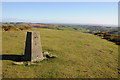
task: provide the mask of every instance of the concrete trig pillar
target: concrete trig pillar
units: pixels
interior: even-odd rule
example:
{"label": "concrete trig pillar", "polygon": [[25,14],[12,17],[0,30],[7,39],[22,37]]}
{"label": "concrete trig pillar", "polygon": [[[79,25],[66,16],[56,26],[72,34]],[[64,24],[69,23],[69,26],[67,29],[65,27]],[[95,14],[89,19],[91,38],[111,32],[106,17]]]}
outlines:
{"label": "concrete trig pillar", "polygon": [[35,61],[43,59],[42,49],[40,40],[40,36],[39,32],[35,31],[31,31],[33,32],[27,32],[26,41],[25,49],[24,56],[25,61]]}

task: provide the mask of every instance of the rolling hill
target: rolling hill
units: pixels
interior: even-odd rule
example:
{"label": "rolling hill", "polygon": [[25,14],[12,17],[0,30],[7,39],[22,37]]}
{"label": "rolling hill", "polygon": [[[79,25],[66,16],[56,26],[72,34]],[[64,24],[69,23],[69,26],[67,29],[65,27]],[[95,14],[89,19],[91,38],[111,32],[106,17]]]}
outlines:
{"label": "rolling hill", "polygon": [[48,51],[49,53],[57,55],[59,57],[52,59],[48,59],[36,64],[25,66],[27,65],[15,65],[12,63],[16,61],[12,60],[2,60],[3,64],[3,78],[117,78],[118,76],[118,69],[119,71],[118,64],[118,46],[114,43],[101,38],[97,36],[91,34],[74,31],[64,30],[45,29],[41,28],[33,28],[29,30],[19,31],[6,31],[8,32],[3,31],[2,42],[3,40],[2,49],[3,47],[2,54],[3,55],[17,55],[19,56],[24,54],[25,43],[26,33],[28,31],[38,31],[40,32],[42,47],[43,51]]}
{"label": "rolling hill", "polygon": [[54,24],[40,23],[30,23],[20,22],[14,23],[16,22],[12,22],[8,23],[2,23],[3,26],[7,26],[5,25],[9,26],[10,24],[10,26],[19,27],[30,26],[28,27],[42,28],[52,29],[61,30],[67,30],[76,31],[88,33],[92,33],[99,32],[99,31],[106,32],[112,34],[118,35],[119,31],[118,32],[118,27],[105,26],[101,25],[103,26],[99,25],[84,25],[80,24],[82,25],[74,24]]}

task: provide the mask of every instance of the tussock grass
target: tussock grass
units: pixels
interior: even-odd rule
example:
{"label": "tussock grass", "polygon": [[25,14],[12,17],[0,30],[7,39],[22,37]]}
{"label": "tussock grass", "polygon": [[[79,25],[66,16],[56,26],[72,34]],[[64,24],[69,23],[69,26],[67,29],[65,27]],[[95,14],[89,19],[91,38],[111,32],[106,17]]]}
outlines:
{"label": "tussock grass", "polygon": [[[27,66],[21,65],[12,65],[13,61],[7,60],[3,60],[3,77],[6,78],[117,78],[118,76],[117,68],[118,64],[118,46],[113,43],[106,40],[100,38],[100,37],[90,34],[72,31],[64,31],[48,29],[43,29],[33,28],[32,31],[40,31],[41,41],[43,51],[47,51],[52,54],[54,54],[58,56],[57,58],[45,60],[41,62],[34,65]],[[23,55],[25,46],[26,32],[28,31],[11,31],[7,32],[3,32],[3,54],[10,54]]]}

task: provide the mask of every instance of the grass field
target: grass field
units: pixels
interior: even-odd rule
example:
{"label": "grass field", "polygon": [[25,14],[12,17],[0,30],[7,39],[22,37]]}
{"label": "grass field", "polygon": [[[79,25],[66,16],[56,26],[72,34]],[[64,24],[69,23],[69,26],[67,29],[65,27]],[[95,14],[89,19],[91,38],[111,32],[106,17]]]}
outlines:
{"label": "grass field", "polygon": [[[118,76],[118,46],[113,43],[106,40],[100,38],[100,37],[90,34],[72,31],[63,30],[65,31],[58,30],[46,29],[41,29],[33,28],[32,31],[40,31],[42,47],[43,51],[47,51],[52,54],[54,54],[58,56],[57,58],[45,60],[39,63],[35,63],[37,64],[27,66],[23,65],[13,65],[13,62],[15,61],[7,60],[3,60],[3,78],[117,78]],[[2,49],[2,54],[7,55],[23,55],[24,53],[25,44],[26,32],[28,31],[9,31],[7,32],[3,32],[2,35],[3,35],[2,40],[2,45],[3,51]]]}

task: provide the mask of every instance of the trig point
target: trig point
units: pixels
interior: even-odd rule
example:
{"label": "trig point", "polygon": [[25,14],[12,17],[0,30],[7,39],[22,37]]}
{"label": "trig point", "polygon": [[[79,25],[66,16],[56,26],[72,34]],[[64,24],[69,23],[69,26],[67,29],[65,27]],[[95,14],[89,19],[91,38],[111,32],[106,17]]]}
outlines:
{"label": "trig point", "polygon": [[42,49],[40,40],[40,36],[39,32],[35,31],[30,31],[32,32],[27,32],[26,41],[25,50],[24,55],[25,53],[24,57],[25,61],[35,61],[43,59]]}

